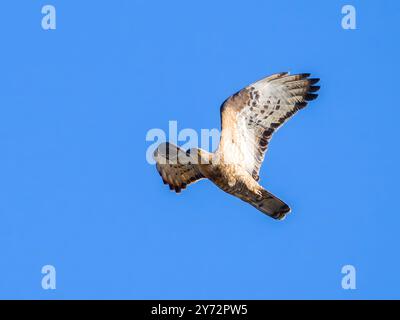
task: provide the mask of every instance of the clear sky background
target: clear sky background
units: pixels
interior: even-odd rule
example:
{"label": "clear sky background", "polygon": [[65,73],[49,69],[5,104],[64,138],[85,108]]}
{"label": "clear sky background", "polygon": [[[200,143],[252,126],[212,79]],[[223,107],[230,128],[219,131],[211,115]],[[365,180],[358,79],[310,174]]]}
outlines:
{"label": "clear sky background", "polygon": [[[16,1],[2,1],[0,13],[0,148],[0,298],[65,299],[69,298],[240,299],[317,298],[400,298],[399,216],[399,101],[399,1],[266,1],[80,1],[76,0]],[[219,128],[219,106],[226,97],[259,78],[280,71],[309,72],[321,79],[320,97],[288,122],[273,138],[261,172],[261,184],[292,206],[292,214],[284,221],[274,221],[238,199],[224,193],[207,181],[200,181],[177,196],[165,187],[154,167],[146,162],[146,133],[154,127],[168,131],[168,120],[178,120],[178,129]],[[55,5],[57,12],[57,30],[46,31],[41,28],[41,7],[46,4]],[[343,30],[341,7],[346,4],[353,4],[357,11],[357,30]],[[348,264],[354,265],[357,272],[357,290],[343,290],[341,268]],[[57,290],[43,290],[41,268],[49,263],[57,270]]]}

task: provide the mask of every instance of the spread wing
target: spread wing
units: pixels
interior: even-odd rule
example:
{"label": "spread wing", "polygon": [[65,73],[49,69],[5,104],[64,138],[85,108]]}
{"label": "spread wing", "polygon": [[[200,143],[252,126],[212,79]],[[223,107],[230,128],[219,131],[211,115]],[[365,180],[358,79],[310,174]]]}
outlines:
{"label": "spread wing", "polygon": [[298,111],[306,106],[308,101],[314,100],[318,95],[314,93],[319,90],[320,86],[314,86],[320,79],[309,78],[310,74],[289,75],[285,73],[278,73],[263,79],[243,89],[226,100],[221,107],[221,123],[222,129],[220,145],[218,151],[223,156],[224,161],[242,165],[252,175],[255,180],[259,180],[259,171],[271,137],[288,119]]}
{"label": "spread wing", "polygon": [[164,184],[168,184],[171,190],[175,190],[177,194],[188,185],[204,178],[198,169],[198,165],[194,164],[191,164],[190,157],[180,148],[170,143],[161,143],[155,151],[153,156],[156,161],[156,167],[163,180]]}

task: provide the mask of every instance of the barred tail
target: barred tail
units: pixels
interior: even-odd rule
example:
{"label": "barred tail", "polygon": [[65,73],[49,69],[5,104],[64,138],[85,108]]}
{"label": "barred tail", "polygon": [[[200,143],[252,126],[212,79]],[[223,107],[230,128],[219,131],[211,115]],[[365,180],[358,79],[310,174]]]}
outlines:
{"label": "barred tail", "polygon": [[263,188],[261,191],[262,195],[261,198],[254,195],[248,202],[262,212],[271,217],[275,219],[281,220],[285,218],[290,211],[290,207],[285,203],[281,200]]}

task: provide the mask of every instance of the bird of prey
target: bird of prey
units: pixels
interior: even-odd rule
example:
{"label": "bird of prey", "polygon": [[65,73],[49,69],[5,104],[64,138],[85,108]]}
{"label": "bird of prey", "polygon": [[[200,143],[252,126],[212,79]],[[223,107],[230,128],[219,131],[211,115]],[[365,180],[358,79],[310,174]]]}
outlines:
{"label": "bird of prey", "polygon": [[259,172],[269,143],[273,134],[293,115],[298,111],[306,107],[308,101],[315,100],[319,96],[315,93],[320,87],[315,85],[320,79],[310,77],[308,73],[292,75],[285,72],[271,75],[248,86],[226,99],[220,109],[222,131],[219,146],[213,154],[201,149],[193,148],[186,151],[170,143],[163,143],[158,146],[153,155],[156,162],[156,167],[165,184],[169,185],[170,189],[178,193],[188,185],[204,178],[209,179],[222,190],[243,200],[274,219],[283,219],[290,211],[289,206],[259,185]]}

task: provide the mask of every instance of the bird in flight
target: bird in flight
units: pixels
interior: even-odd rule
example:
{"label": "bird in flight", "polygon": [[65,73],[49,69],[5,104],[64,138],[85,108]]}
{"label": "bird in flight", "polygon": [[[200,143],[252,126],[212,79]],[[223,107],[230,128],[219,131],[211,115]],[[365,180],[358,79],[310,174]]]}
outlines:
{"label": "bird in flight", "polygon": [[251,84],[225,100],[220,109],[222,131],[219,146],[213,154],[201,149],[193,148],[186,151],[170,143],[163,143],[158,146],[153,155],[156,162],[156,167],[165,184],[169,185],[170,189],[178,193],[188,185],[205,178],[209,179],[222,190],[243,200],[274,219],[283,219],[290,211],[289,206],[259,185],[259,172],[269,143],[274,133],[293,115],[298,111],[306,107],[308,102],[317,98],[316,92],[320,87],[315,85],[320,79],[310,77],[307,73],[292,75],[285,73],[277,73]]}

